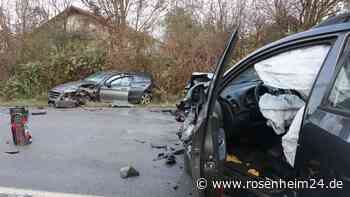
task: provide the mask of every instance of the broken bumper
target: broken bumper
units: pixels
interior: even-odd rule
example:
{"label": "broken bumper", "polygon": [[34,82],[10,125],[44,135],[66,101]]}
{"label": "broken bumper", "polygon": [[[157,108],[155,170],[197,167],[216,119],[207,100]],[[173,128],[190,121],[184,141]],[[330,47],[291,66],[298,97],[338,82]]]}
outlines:
{"label": "broken bumper", "polygon": [[49,91],[48,96],[48,104],[50,104],[57,108],[73,108],[78,106],[78,101],[72,98],[75,98],[70,95],[71,94],[73,93],[67,93],[55,91]]}

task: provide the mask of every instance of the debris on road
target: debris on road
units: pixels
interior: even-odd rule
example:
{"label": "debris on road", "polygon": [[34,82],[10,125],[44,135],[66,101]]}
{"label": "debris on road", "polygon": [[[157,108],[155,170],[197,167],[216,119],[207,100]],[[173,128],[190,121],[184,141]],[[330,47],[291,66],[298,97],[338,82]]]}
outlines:
{"label": "debris on road", "polygon": [[144,144],[147,142],[143,140],[134,139],[134,141],[139,143]]}
{"label": "debris on road", "polygon": [[167,113],[173,116],[175,116],[175,109],[169,108],[171,109],[152,109],[148,110],[151,112],[158,113]]}
{"label": "debris on road", "polygon": [[175,110],[173,109],[164,109],[160,111],[164,113],[169,113],[170,115],[175,116]]}
{"label": "debris on road", "polygon": [[38,110],[31,112],[31,115],[35,116],[36,115],[46,115],[47,113],[47,111],[42,109],[40,110]]}
{"label": "debris on road", "polygon": [[185,150],[184,148],[179,149],[177,150],[171,147],[169,152],[167,148],[167,152],[158,153],[157,157],[158,158],[154,160],[157,161],[155,160],[167,159],[169,156],[174,155],[179,155],[184,154]]}
{"label": "debris on road", "polygon": [[176,159],[175,155],[171,154],[169,155],[168,155],[165,163],[168,165],[171,165],[169,166],[176,164]]}
{"label": "debris on road", "polygon": [[6,151],[5,153],[13,155],[11,154],[17,154],[21,151],[16,150],[18,151]]}
{"label": "debris on road", "polygon": [[128,102],[130,101],[126,100],[114,100],[111,104],[110,106],[113,108],[130,108],[134,107],[134,105]]}
{"label": "debris on road", "polygon": [[159,153],[157,157],[160,158],[164,158],[166,156],[165,153]]}
{"label": "debris on road", "polygon": [[169,166],[175,165],[176,163],[176,156],[174,155],[180,155],[185,153],[185,149],[184,148],[176,149],[174,147],[170,147],[166,145],[159,145],[151,144],[152,148],[163,149],[164,149],[167,151],[165,152],[158,153],[157,158],[152,160],[155,161],[166,159],[165,160],[165,164]]}
{"label": "debris on road", "polygon": [[130,166],[127,166],[120,169],[120,174],[121,178],[125,179],[126,178],[139,176],[140,174],[134,167]]}
{"label": "debris on road", "polygon": [[74,100],[67,99],[65,100],[60,100],[55,102],[55,107],[58,108],[74,108],[78,106],[78,102]]}
{"label": "debris on road", "polygon": [[157,144],[151,143],[151,147],[157,149],[167,149],[167,145],[159,144]]}
{"label": "debris on road", "polygon": [[184,154],[185,150],[184,148],[176,150],[172,153],[175,155],[179,155]]}

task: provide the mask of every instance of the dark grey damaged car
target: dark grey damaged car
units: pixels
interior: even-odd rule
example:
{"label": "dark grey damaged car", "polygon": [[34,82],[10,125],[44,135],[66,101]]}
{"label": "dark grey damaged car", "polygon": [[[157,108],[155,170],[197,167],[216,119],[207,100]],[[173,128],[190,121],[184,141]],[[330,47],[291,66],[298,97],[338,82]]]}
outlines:
{"label": "dark grey damaged car", "polygon": [[67,106],[72,107],[82,105],[89,101],[112,103],[116,101],[124,101],[135,104],[150,104],[152,101],[152,79],[150,75],[146,73],[124,73],[112,71],[106,71],[104,72],[99,72],[89,76],[79,81],[71,82],[56,86],[48,92],[48,103],[56,107],[65,107]]}
{"label": "dark grey damaged car", "polygon": [[[268,45],[252,53],[225,72],[224,68],[231,63],[233,51],[238,35],[237,30],[232,34],[216,70],[200,112],[194,116],[192,123],[182,134],[187,136],[184,140],[186,149],[185,160],[187,171],[192,175],[194,190],[193,196],[200,197],[228,196],[301,197],[320,196],[324,197],[333,196],[350,197],[350,160],[348,156],[350,151],[350,21],[348,16],[335,21],[328,21],[307,31],[290,36]],[[239,182],[241,187],[233,187],[234,182],[229,182],[225,185],[212,184],[222,180]]]}

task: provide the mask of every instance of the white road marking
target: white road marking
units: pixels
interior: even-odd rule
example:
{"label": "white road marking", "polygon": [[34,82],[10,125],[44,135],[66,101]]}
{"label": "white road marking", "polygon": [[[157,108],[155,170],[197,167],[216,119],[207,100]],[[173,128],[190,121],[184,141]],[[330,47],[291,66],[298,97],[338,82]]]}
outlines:
{"label": "white road marking", "polygon": [[81,194],[63,193],[56,192],[52,192],[36,190],[22,189],[7,187],[1,187],[0,185],[0,194],[19,196],[23,196],[27,195],[35,197],[103,197],[101,196],[87,195]]}

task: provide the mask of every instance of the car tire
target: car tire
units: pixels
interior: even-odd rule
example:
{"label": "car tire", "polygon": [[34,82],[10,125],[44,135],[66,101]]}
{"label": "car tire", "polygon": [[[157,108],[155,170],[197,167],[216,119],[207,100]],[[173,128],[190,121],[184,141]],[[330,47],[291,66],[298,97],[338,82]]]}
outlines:
{"label": "car tire", "polygon": [[152,101],[152,95],[150,93],[146,93],[142,95],[140,99],[140,104],[143,105],[147,105],[151,103]]}

